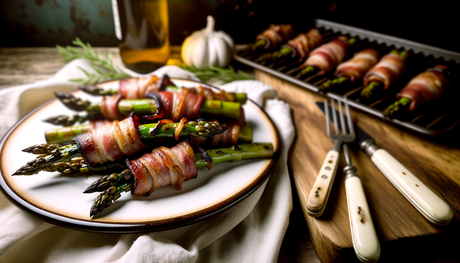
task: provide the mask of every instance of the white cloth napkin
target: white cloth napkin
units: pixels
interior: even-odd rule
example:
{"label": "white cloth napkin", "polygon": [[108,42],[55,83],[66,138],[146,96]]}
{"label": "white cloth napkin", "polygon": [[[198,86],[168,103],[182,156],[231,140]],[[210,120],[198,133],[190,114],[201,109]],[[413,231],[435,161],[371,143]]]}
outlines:
{"label": "white cloth napkin", "polygon": [[[79,231],[65,228],[46,223],[29,215],[13,205],[4,195],[0,193],[0,262],[264,262],[276,262],[281,243],[288,225],[289,215],[292,208],[292,197],[287,164],[287,154],[295,133],[288,104],[277,99],[275,89],[257,81],[238,81],[221,86],[224,90],[231,91],[246,92],[250,99],[263,106],[279,130],[282,146],[282,152],[270,180],[246,199],[228,210],[201,222],[170,230],[140,234],[102,234]],[[0,137],[4,136],[9,128],[25,114],[53,97],[53,91],[72,91],[77,86],[67,80],[84,76],[77,66],[92,71],[85,60],[75,60],[68,64],[51,79],[21,86],[0,90]],[[161,76],[168,73],[171,77],[197,79],[193,74],[174,66],[166,66],[152,73]]]}

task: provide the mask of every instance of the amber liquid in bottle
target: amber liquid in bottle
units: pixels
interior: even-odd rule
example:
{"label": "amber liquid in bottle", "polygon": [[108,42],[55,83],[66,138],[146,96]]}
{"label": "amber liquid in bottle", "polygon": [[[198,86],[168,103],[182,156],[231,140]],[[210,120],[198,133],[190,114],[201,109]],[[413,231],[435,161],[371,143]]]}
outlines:
{"label": "amber liquid in bottle", "polygon": [[139,73],[148,73],[153,71],[166,64],[169,58],[170,54],[168,9],[167,0],[117,0],[119,14],[121,33],[121,40],[119,45],[120,55],[123,63],[129,69]]}

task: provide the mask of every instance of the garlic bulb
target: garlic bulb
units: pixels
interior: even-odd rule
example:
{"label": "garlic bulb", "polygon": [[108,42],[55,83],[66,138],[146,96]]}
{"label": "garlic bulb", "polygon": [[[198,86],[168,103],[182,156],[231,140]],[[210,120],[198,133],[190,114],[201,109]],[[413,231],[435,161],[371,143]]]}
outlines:
{"label": "garlic bulb", "polygon": [[233,57],[234,45],[233,39],[229,35],[222,31],[214,31],[215,19],[211,16],[207,16],[207,27],[199,31],[196,31],[186,38],[183,43],[181,53],[184,63],[191,67],[202,69],[209,68],[211,65],[219,67],[226,67],[230,62]]}

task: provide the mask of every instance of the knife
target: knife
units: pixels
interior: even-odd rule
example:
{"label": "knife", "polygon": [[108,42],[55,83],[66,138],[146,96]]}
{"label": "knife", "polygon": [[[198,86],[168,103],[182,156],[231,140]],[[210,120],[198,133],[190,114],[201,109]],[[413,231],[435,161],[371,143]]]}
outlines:
{"label": "knife", "polygon": [[[374,164],[402,195],[429,221],[434,224],[441,226],[448,225],[453,217],[453,212],[449,205],[432,191],[396,159],[385,150],[378,146],[373,138],[359,127],[355,124],[356,140],[360,147],[360,149],[364,151]],[[316,102],[317,106],[324,112],[324,103],[320,102]]]}

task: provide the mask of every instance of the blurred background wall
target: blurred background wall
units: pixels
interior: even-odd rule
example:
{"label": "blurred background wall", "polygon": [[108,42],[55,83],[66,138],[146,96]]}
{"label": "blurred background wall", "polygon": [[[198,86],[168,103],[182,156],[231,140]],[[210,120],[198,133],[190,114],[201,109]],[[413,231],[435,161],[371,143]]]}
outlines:
{"label": "blurred background wall", "polygon": [[[399,1],[391,0],[385,1],[303,0],[169,0],[170,40],[173,45],[180,45],[187,35],[206,26],[206,15],[213,15],[216,20],[216,29],[229,33],[238,44],[252,42],[256,34],[265,29],[269,23],[291,23],[298,28],[307,28],[312,26],[315,18],[321,18],[407,39],[455,51],[460,52],[460,39],[459,35],[460,17],[455,1]],[[68,45],[76,36],[95,46],[117,46],[118,42],[115,36],[111,0],[0,0],[0,29],[2,33],[0,40],[0,46],[4,47]]]}

